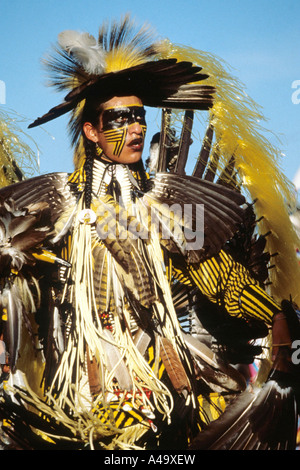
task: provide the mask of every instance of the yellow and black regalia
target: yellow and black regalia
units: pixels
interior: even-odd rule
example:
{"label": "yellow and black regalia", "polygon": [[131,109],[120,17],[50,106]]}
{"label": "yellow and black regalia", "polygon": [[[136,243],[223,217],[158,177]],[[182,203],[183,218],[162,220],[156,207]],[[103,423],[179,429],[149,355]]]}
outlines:
{"label": "yellow and black regalia", "polygon": [[[237,81],[228,75],[223,65],[213,56],[164,41],[155,42],[147,28],[136,31],[127,16],[122,22],[101,27],[97,39],[87,33],[61,32],[54,56],[47,59],[53,85],[68,93],[62,103],[34,122],[31,128],[71,111],[70,130],[75,150],[75,169],[72,174],[56,173],[34,177],[0,189],[1,332],[11,373],[5,377],[0,404],[2,429],[10,439],[10,447],[33,450],[46,449],[190,449],[295,448],[298,411],[297,370],[290,360],[291,343],[300,336],[296,303],[299,298],[299,268],[295,255],[295,235],[289,220],[290,187],[278,168],[273,149],[257,129],[257,111],[250,99],[243,97]],[[146,106],[161,108],[161,128],[152,145],[148,173],[142,163],[131,165],[107,163],[97,154],[88,165],[81,135],[82,118],[86,101],[94,96],[104,101],[113,94],[138,96]],[[195,116],[207,115],[207,130],[193,171],[188,176],[186,166]],[[249,381],[248,368],[258,357],[261,365],[255,381]],[[174,130],[179,121],[182,129],[178,139]]]}

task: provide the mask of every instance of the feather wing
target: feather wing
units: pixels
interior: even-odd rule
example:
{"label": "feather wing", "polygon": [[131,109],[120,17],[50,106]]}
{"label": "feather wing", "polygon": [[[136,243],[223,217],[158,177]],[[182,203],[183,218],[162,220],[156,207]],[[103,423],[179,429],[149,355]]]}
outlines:
{"label": "feather wing", "polygon": [[299,366],[293,366],[290,359],[291,349],[291,339],[299,333],[299,321],[295,312],[290,305],[284,305],[285,313],[276,314],[272,332],[273,354],[273,365],[267,381],[261,388],[256,387],[252,390],[247,389],[230,404],[220,418],[209,425],[206,430],[199,434],[191,444],[191,449],[228,450],[295,450],[297,433],[299,409]]}
{"label": "feather wing", "polygon": [[246,391],[236,398],[234,402],[227,407],[224,413],[220,418],[209,425],[208,428],[199,434],[192,443],[190,449],[205,450],[294,450],[296,446],[297,422],[297,407],[294,393],[291,388],[279,384],[277,380],[270,380],[262,388],[252,392]]}
{"label": "feather wing", "polygon": [[206,345],[190,335],[183,333],[183,337],[187,346],[196,360],[200,373],[198,377],[207,383],[207,384],[212,385],[212,389],[216,390],[216,386],[220,389],[235,392],[240,392],[246,389],[246,382],[242,375],[234,368],[219,359],[215,353]]}
{"label": "feather wing", "polygon": [[259,280],[263,284],[268,278],[268,266],[271,256],[265,249],[266,248],[267,234],[258,236],[254,232],[256,225],[256,218],[254,210],[254,203],[245,207],[243,218],[243,222],[238,231],[232,238],[228,244],[228,248],[234,259],[248,268],[255,279]]}
{"label": "feather wing", "polygon": [[[172,208],[178,205],[182,210],[182,214],[185,214],[183,227],[188,235],[189,233],[195,234],[196,222],[198,216],[203,220],[203,212],[200,208],[204,207],[204,217],[203,226],[201,230],[203,245],[195,252],[194,250],[195,261],[201,261],[207,257],[216,254],[233,235],[237,232],[240,223],[242,223],[244,210],[241,206],[245,202],[245,198],[238,192],[225,187],[208,181],[204,181],[195,177],[165,173],[161,173],[156,175],[153,181],[153,188],[148,193],[144,195],[144,200],[157,211],[160,211],[159,207],[162,203]],[[185,208],[191,205],[195,208],[192,218],[187,216],[187,212]]]}
{"label": "feather wing", "polygon": [[[5,310],[7,319],[2,321],[5,339],[10,357],[10,364],[13,372],[18,359],[20,343],[21,325],[26,317],[22,307],[27,301],[27,295],[32,295],[30,286],[31,266],[36,263],[35,254],[42,255],[40,250],[42,243],[46,240],[50,241],[52,234],[52,225],[65,209],[72,205],[74,199],[68,187],[66,174],[51,174],[26,180],[0,189],[0,225],[2,244],[0,252],[1,264],[1,277],[11,279],[11,269],[14,273],[18,272],[18,279],[26,289],[22,293],[18,286],[14,284],[12,280],[3,281],[4,287],[0,296],[1,308]],[[33,296],[30,302],[34,303]]]}
{"label": "feather wing", "polygon": [[1,240],[0,253],[1,267],[0,272],[3,277],[8,276],[11,270],[20,271],[24,265],[30,265],[34,264],[34,260],[33,256],[34,252],[40,248],[41,243],[49,237],[51,233],[51,227],[49,223],[49,206],[45,203],[37,203],[21,210],[16,209],[14,201],[10,199],[2,201],[0,197],[0,234]]}
{"label": "feather wing", "polygon": [[68,173],[53,173],[46,175],[38,176],[0,189],[0,197],[5,200],[9,199],[13,201],[16,208],[24,208],[36,202],[46,202],[50,209],[50,217],[49,222],[54,223],[65,210],[70,210],[73,205],[76,204],[76,197],[72,192],[68,184]]}

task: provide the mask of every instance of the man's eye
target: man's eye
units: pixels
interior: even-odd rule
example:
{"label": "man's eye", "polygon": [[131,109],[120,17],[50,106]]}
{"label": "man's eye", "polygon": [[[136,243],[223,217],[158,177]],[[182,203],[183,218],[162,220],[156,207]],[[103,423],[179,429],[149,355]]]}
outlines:
{"label": "man's eye", "polygon": [[128,122],[128,116],[120,116],[114,120],[116,123],[120,124]]}
{"label": "man's eye", "polygon": [[138,114],[137,115],[137,121],[140,122],[144,123],[145,121],[145,117],[146,113],[144,109]]}

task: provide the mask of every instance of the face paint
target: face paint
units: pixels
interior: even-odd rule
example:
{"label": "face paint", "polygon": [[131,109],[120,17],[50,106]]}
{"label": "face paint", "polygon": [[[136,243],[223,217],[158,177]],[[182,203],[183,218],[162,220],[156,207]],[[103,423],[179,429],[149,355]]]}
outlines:
{"label": "face paint", "polygon": [[136,123],[140,124],[143,140],[146,132],[145,111],[143,105],[133,105],[131,106],[118,107],[105,110],[102,115],[102,131],[108,144],[114,144],[113,153],[114,156],[119,157],[124,147],[126,140],[129,128]]}
{"label": "face paint", "polygon": [[125,164],[136,163],[141,159],[144,146],[146,129],[145,110],[139,97],[133,96],[125,96],[123,97],[114,97],[103,104],[103,109],[99,117],[99,124],[95,126],[89,124],[86,127],[87,137],[91,140],[96,143],[96,148],[101,151],[96,155],[105,160]]}
{"label": "face paint", "polygon": [[[103,133],[106,139],[107,143],[114,144],[113,153],[116,157],[120,156],[125,144],[128,131],[128,126],[113,130],[115,129],[103,131]],[[144,138],[146,131],[146,126],[141,126],[142,132],[142,137]]]}
{"label": "face paint", "polygon": [[114,129],[119,129],[130,125],[137,122],[142,126],[146,126],[145,117],[146,111],[142,105],[133,105],[131,106],[125,106],[108,109],[104,110],[102,116],[102,128],[103,132]]}

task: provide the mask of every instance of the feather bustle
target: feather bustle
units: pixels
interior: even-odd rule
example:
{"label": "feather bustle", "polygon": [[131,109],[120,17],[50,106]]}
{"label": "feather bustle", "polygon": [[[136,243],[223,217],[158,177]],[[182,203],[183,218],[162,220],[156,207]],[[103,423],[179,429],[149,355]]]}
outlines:
{"label": "feather bustle", "polygon": [[[195,177],[166,173],[157,173],[153,181],[153,186],[151,190],[144,195],[144,201],[154,208],[157,214],[161,211],[161,207],[170,207],[170,210],[178,205],[181,209],[183,219],[182,225],[182,230],[185,226],[192,234],[197,226],[196,221],[203,221],[203,225],[202,232],[194,235],[202,236],[203,240],[203,245],[193,251],[189,249],[189,256],[193,257],[191,262],[198,262],[217,253],[224,245],[227,241],[233,237],[243,220],[244,210],[241,206],[245,202],[245,198],[240,194],[234,190],[206,181],[201,180]],[[192,217],[185,208],[186,203],[189,208],[192,204],[193,210]],[[219,229],[215,230],[216,223]],[[203,216],[203,205],[204,207],[204,219]]]}

